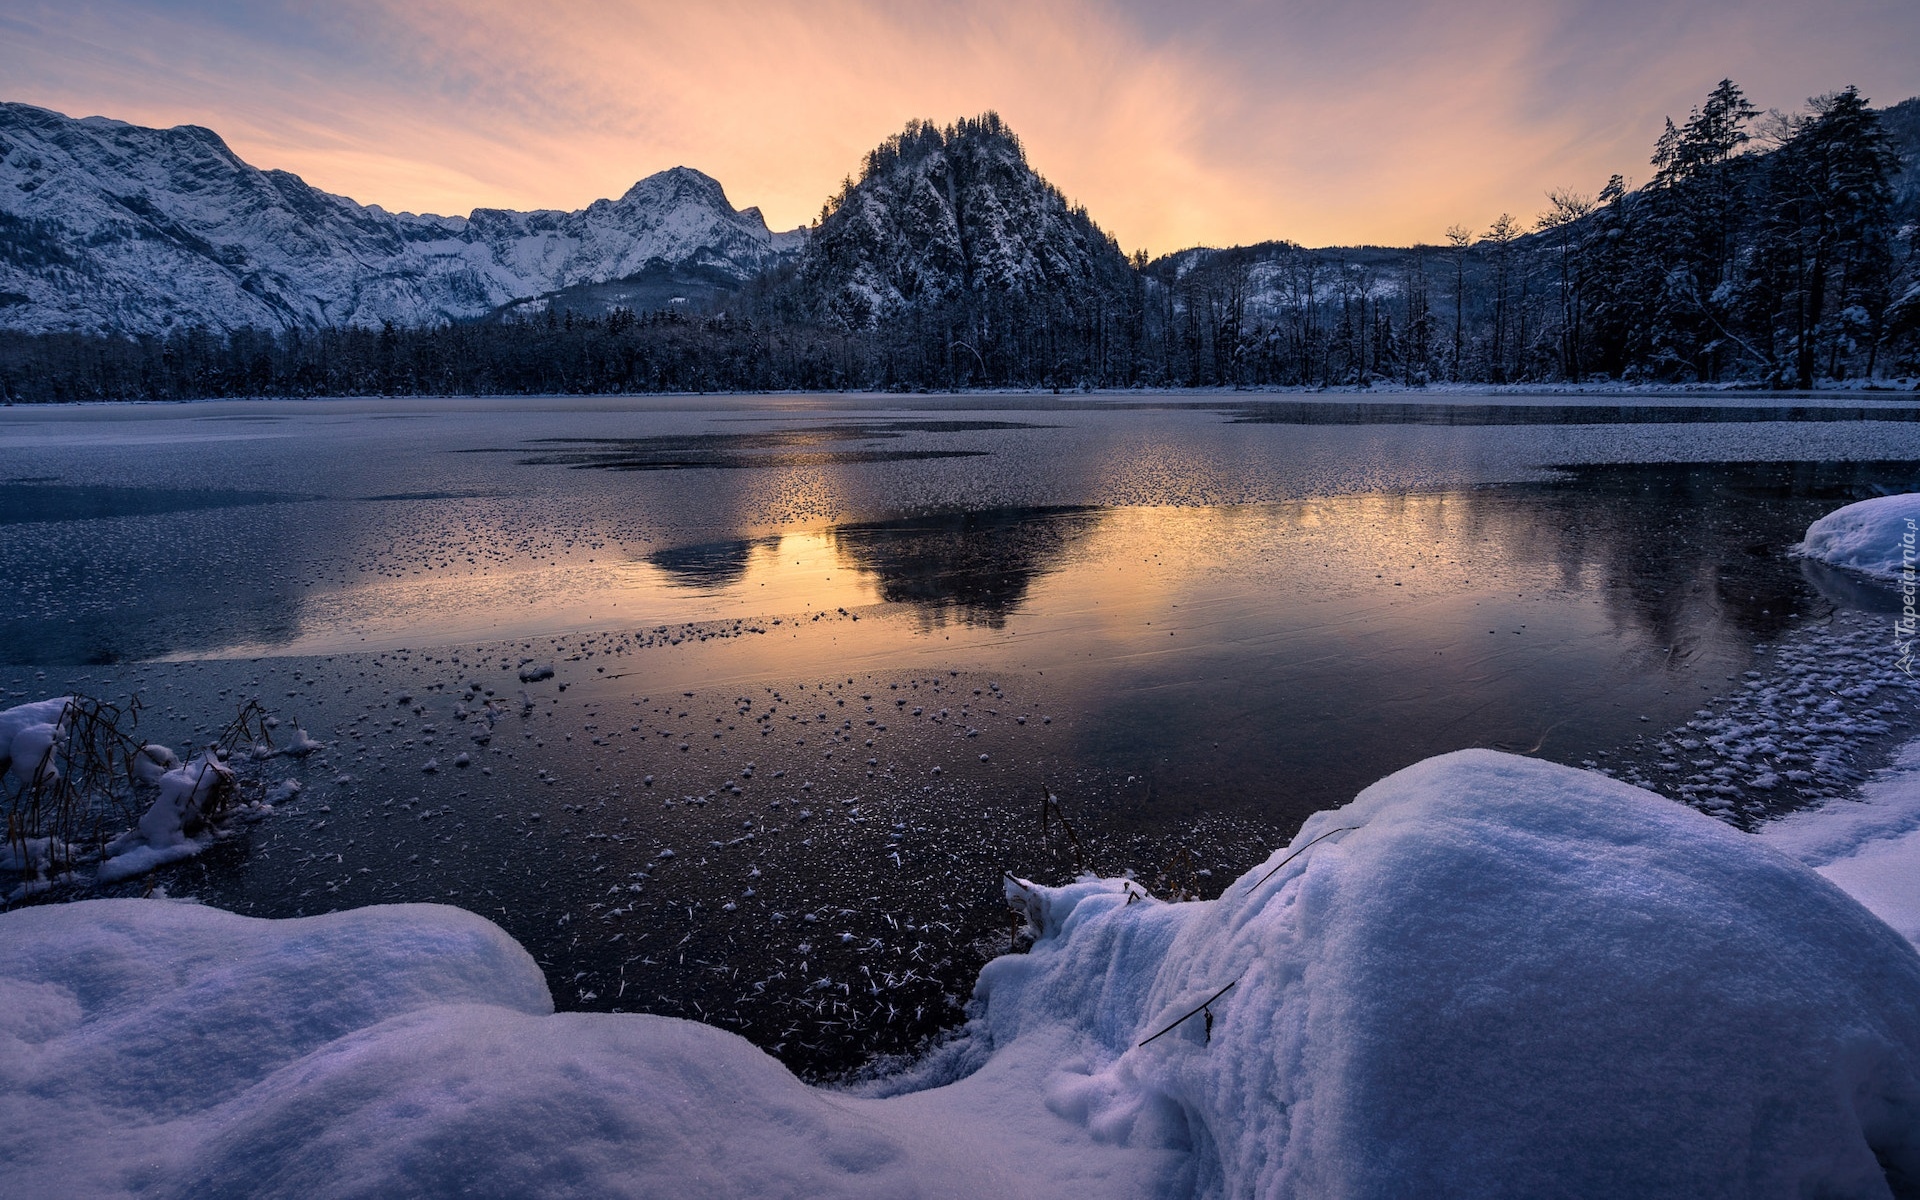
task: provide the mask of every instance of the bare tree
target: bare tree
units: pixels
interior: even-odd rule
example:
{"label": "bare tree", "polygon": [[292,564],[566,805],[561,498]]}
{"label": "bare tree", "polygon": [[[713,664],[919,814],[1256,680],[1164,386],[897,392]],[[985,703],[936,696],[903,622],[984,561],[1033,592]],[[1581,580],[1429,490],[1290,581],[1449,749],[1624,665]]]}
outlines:
{"label": "bare tree", "polygon": [[1461,376],[1465,342],[1464,333],[1465,290],[1464,268],[1467,254],[1473,242],[1472,232],[1463,225],[1455,224],[1445,232],[1455,269],[1454,310],[1454,346],[1451,378],[1457,382]]}
{"label": "bare tree", "polygon": [[1550,208],[1537,219],[1536,230],[1547,236],[1558,267],[1557,278],[1559,323],[1558,354],[1562,375],[1576,381],[1581,377],[1580,350],[1582,335],[1582,311],[1576,226],[1596,209],[1594,198],[1567,190],[1548,192]]}

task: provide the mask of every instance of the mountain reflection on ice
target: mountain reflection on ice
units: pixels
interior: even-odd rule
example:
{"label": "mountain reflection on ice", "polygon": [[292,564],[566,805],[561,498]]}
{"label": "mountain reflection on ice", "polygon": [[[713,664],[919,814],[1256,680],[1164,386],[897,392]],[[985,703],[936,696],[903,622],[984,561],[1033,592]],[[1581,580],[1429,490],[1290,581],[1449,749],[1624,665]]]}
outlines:
{"label": "mountain reflection on ice", "polygon": [[1069,508],[967,512],[897,521],[844,525],[831,530],[831,543],[844,564],[874,579],[880,601],[913,609],[922,627],[945,625],[950,620],[997,630],[1025,603],[1035,582],[1076,558],[1079,545],[1093,536],[1104,514],[1095,508]]}

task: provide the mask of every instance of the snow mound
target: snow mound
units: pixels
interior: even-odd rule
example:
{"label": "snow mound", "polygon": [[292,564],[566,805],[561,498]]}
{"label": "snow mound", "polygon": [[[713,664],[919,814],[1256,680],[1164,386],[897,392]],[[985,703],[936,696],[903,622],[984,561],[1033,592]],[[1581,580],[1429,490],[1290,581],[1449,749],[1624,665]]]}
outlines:
{"label": "snow mound", "polygon": [[1911,1193],[1920,1176],[1920,953],[1826,880],[1758,839],[1623,783],[1527,759],[1472,750],[1418,763],[1309,821],[1293,845],[1207,903],[1162,904],[1125,879],[1013,887],[1038,934],[1031,953],[997,959],[982,972],[964,1079],[885,1099],[811,1089],[734,1034],[663,1017],[554,1013],[537,965],[484,919],[441,906],[382,907],[274,923],[173,902],[98,901],[0,914],[0,1152],[20,1194],[391,1194],[1149,1197],[1446,1195],[1863,1196]]}
{"label": "snow mound", "polygon": [[1913,567],[1920,537],[1920,493],[1878,497],[1843,507],[1811,524],[1797,551],[1807,556],[1878,578],[1894,580]]}
{"label": "snow mound", "polygon": [[[1586,772],[1485,750],[1431,758],[1368,787],[1349,807],[1310,818],[1283,867],[1284,851],[1206,904],[1133,903],[1111,880],[1034,891],[1042,921],[1032,953],[990,962],[980,979],[995,1045],[1017,1048],[1032,1032],[1070,1019],[1085,1058],[1048,1081],[1048,1102],[1111,1141],[1192,1146],[1202,1196],[1886,1195],[1890,1179],[1920,1183],[1920,954],[1837,888],[1753,837],[1650,793]],[[1214,1004],[1210,1043],[1203,1013],[1144,1046],[1138,1044],[1232,983]]]}
{"label": "snow mound", "polygon": [[967,1196],[1019,1194],[1017,1178],[1000,1166],[960,1161],[984,1149],[942,1138],[906,1104],[887,1108],[810,1088],[735,1034],[672,1018],[555,1013],[538,965],[510,937],[482,918],[443,906],[383,906],[312,918],[268,922],[174,901],[99,900],[0,914],[0,1159],[17,1194],[663,1196]]}
{"label": "snow mound", "polygon": [[[198,854],[214,841],[207,819],[217,792],[232,785],[234,773],[211,748],[194,761],[163,772],[157,778],[158,795],[135,827],[107,844],[96,877],[100,883],[116,882]],[[172,757],[164,748],[143,747],[143,751],[157,749]]]}

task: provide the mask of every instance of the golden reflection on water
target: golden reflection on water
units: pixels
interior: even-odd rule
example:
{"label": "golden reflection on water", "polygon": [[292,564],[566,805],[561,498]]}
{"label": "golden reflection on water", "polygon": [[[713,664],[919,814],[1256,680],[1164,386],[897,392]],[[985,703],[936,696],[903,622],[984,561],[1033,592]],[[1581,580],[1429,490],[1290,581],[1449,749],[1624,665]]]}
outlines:
{"label": "golden reflection on water", "polygon": [[[607,562],[575,555],[529,568],[452,568],[302,594],[287,641],[233,645],[207,656],[314,655],[620,630],[629,634],[690,626],[778,626],[787,644],[796,630],[861,618],[857,636],[817,653],[884,657],[933,643],[945,653],[1023,636],[1022,662],[1082,662],[1178,652],[1185,636],[1220,641],[1281,630],[1370,628],[1431,597],[1469,595],[1484,590],[1580,595],[1618,635],[1635,626],[1669,643],[1717,619],[1708,559],[1678,564],[1658,594],[1669,599],[1693,592],[1691,603],[1651,603],[1616,584],[1645,575],[1644,547],[1623,542],[1619,530],[1589,530],[1573,512],[1499,492],[1354,494],[1261,506],[994,511],[792,530]],[[483,542],[491,533],[476,527],[467,536]],[[1479,618],[1447,617],[1469,629]]]}
{"label": "golden reflection on water", "polygon": [[1022,680],[1037,702],[1049,697],[1080,760],[1153,781],[1161,802],[1317,805],[1336,802],[1391,767],[1471,744],[1576,757],[1683,718],[1698,701],[1699,679],[1720,680],[1759,635],[1723,579],[1725,545],[1676,543],[1662,522],[1588,516],[1591,505],[1492,491],[1362,495],[1253,506],[1016,509],[792,530],[610,562],[564,561],[542,569],[391,579],[306,598],[297,636],[282,645],[231,647],[228,655],[286,655],[484,645],[536,657],[593,658],[573,679],[584,695],[604,698],[867,677],[895,682],[956,670]]}
{"label": "golden reflection on water", "polygon": [[587,632],[731,627],[777,628],[788,643],[797,629],[861,618],[855,643],[863,656],[907,652],[934,642],[943,653],[1023,638],[1022,662],[1081,662],[1182,650],[1182,637],[1221,641],[1309,627],[1332,631],[1393,622],[1396,610],[1485,590],[1582,593],[1621,626],[1647,623],[1607,593],[1620,549],[1567,521],[1543,520],[1539,507],[1476,492],[1347,496],[1288,503],[1229,507],[1014,510],[785,531],[740,541],[659,551],[642,559],[601,562],[572,558],[541,567],[381,580],[301,597],[293,637],[281,643],[232,645],[210,657],[319,654],[498,641]]}
{"label": "golden reflection on water", "polygon": [[400,647],[456,645],[601,630],[640,630],[776,616],[804,619],[813,612],[871,607],[879,601],[870,579],[842,562],[827,531],[804,531],[739,544],[738,572],[703,575],[645,559],[603,563],[573,562],[470,576],[378,581],[302,598],[294,639],[273,645],[244,644],[190,657],[207,658],[329,654]]}

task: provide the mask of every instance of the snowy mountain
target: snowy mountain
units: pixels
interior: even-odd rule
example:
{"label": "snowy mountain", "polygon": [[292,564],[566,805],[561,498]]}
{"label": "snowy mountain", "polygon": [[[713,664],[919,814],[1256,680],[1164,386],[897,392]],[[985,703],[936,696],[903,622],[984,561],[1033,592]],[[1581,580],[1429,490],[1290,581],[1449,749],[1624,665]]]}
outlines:
{"label": "snowy mountain", "polygon": [[717,180],[681,166],[643,179],[622,196],[574,212],[478,209],[466,218],[393,213],[315,189],[288,171],[263,171],[244,162],[212,131],[192,125],[156,130],[98,117],[76,119],[24,104],[0,103],[0,328],[37,332],[62,330],[148,332],[195,323],[217,329],[434,324],[483,316],[517,301],[639,277],[660,285],[633,293],[667,299],[688,278],[697,285],[742,281],[797,252],[805,231],[772,234],[757,209],[734,210]]}
{"label": "snowy mountain", "polygon": [[1030,166],[1019,141],[994,113],[943,128],[917,121],[868,155],[860,181],[848,185],[831,203],[801,255],[796,283],[817,309],[849,328],[866,328],[905,312],[958,304],[1045,302],[1073,310],[1125,286],[1130,266],[1115,242]]}

